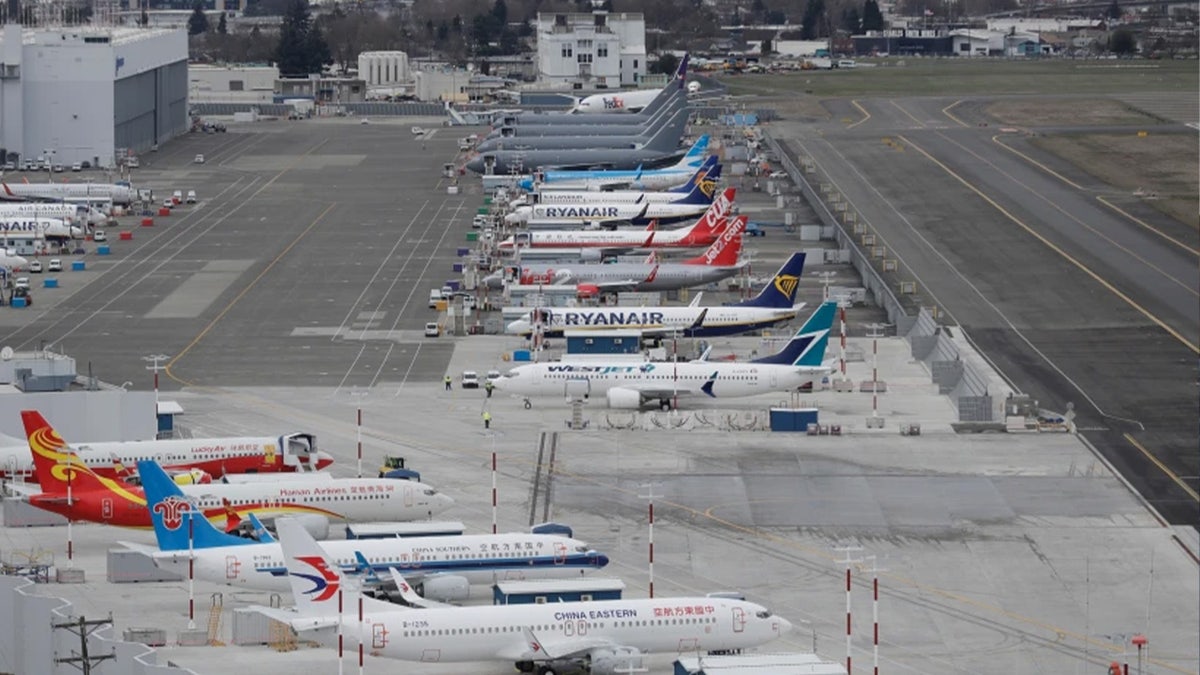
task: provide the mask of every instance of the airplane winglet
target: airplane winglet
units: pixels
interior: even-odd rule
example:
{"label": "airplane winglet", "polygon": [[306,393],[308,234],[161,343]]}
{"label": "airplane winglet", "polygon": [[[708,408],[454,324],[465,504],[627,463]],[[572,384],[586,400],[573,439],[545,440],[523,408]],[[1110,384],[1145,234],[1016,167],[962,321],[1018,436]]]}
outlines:
{"label": "airplane winglet", "polygon": [[536,661],[543,660],[554,660],[555,657],[547,652],[540,641],[528,626],[522,628],[528,650],[527,654],[529,655],[531,659]]}
{"label": "airplane winglet", "polygon": [[402,599],[411,606],[419,608],[427,608],[448,607],[448,604],[426,599],[418,594],[407,582],[401,573],[394,567],[389,567],[388,569],[391,576],[396,585]]}
{"label": "airplane winglet", "polygon": [[248,512],[247,515],[252,527],[252,533],[255,539],[261,543],[275,543],[277,540],[261,522],[253,512]]}
{"label": "airplane winglet", "polygon": [[693,299],[689,304],[689,307],[695,307],[699,306],[699,304],[703,295],[703,291],[699,291]]}
{"label": "airplane winglet", "polygon": [[707,313],[709,308],[705,307],[700,313],[697,317],[695,321],[688,327],[687,331],[695,331],[701,328],[704,322]]}

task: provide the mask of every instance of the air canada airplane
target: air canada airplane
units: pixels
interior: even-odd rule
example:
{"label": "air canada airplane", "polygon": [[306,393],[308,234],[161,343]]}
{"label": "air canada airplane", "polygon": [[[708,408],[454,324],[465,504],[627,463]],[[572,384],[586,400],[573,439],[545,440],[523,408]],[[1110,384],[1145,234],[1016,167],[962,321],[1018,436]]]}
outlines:
{"label": "air canada airplane", "polygon": [[[692,192],[697,187],[706,195],[714,194],[722,172],[722,167],[715,155],[710,155],[687,181],[662,191],[636,190],[579,190],[557,189],[549,186],[534,192],[522,192],[509,202],[509,207],[516,209],[534,204],[588,204],[596,201],[630,203],[652,202],[667,203],[676,201]],[[506,215],[506,222],[510,222]]]}
{"label": "air canada airplane", "polygon": [[[367,636],[363,646],[380,657],[435,664],[494,660],[513,663],[519,672],[552,675],[583,670],[594,675],[608,675],[620,672],[641,672],[642,654],[739,650],[764,644],[789,633],[792,624],[757,603],[707,596],[460,607],[407,608],[364,597],[361,620],[356,612],[338,612],[345,580],[338,567],[300,526],[285,519],[279,521],[279,533],[296,607],[291,610],[261,607],[256,610],[291,627],[299,636],[334,647],[345,636]],[[406,598],[414,596],[398,569],[391,574]]]}
{"label": "air canada airplane", "polygon": [[128,185],[92,183],[51,183],[0,183],[0,200],[22,200],[40,198],[60,200],[60,199],[82,197],[100,197],[110,199],[114,204],[128,205],[136,199],[136,192]]}
{"label": "air canada airplane", "polygon": [[[132,465],[138,460],[153,459],[169,471],[201,470],[216,478],[229,474],[251,473],[299,472],[325,469],[333,463],[333,456],[316,449],[316,436],[306,433],[290,433],[274,436],[178,439],[83,443],[69,447],[82,463],[98,475],[110,478],[118,477],[113,463]],[[25,445],[0,447],[0,478],[13,478],[17,475],[33,474],[34,468],[28,439]],[[38,411],[29,410],[21,412],[27,439],[56,432]]]}
{"label": "air canada airplane", "polygon": [[544,396],[562,397],[571,392],[581,392],[586,397],[604,395],[610,408],[638,409],[648,402],[655,401],[666,411],[678,397],[734,398],[766,393],[792,391],[828,374],[832,369],[822,362],[836,310],[836,302],[826,302],[821,305],[788,343],[776,354],[746,362],[683,362],[605,363],[596,361],[572,363],[568,361],[529,364],[511,369],[494,382],[500,391],[525,397]]}
{"label": "air canada airplane", "polygon": [[[240,516],[254,511],[264,518],[300,514],[317,532],[327,528],[330,521],[416,520],[430,517],[453,505],[453,500],[425,484],[407,480],[368,478],[334,478],[327,473],[300,475],[293,480],[224,484],[189,485],[180,487],[207,518],[226,523],[231,511]],[[64,441],[53,429],[48,427],[28,436],[41,492],[33,492],[26,486],[13,484],[30,504],[72,519],[129,527],[152,527],[152,522],[143,489],[118,480],[99,476],[67,449]],[[163,514],[170,522],[177,522],[180,510],[174,509]]]}
{"label": "air canada airplane", "polygon": [[[609,559],[578,540],[556,535],[517,532],[497,534],[325,541],[319,546],[345,573],[370,572],[386,575],[390,566],[401,570],[412,583],[421,585],[424,596],[437,600],[459,600],[467,598],[470,584],[490,584],[500,580],[518,580],[540,578],[575,578],[605,566]],[[194,577],[215,583],[257,590],[285,591],[289,588],[282,550],[253,514],[248,515],[264,542],[220,532],[204,517],[188,523],[195,513],[184,492],[153,462],[139,462],[137,466],[150,505],[158,549],[122,542],[126,547],[147,553],[158,567],[187,575],[189,560],[194,560]],[[170,520],[164,516],[174,507],[158,508],[157,504],[179,504],[182,520]],[[363,570],[358,557],[362,557],[372,570]]]}
{"label": "air canada airplane", "polygon": [[642,337],[659,339],[674,337],[710,337],[740,334],[773,326],[792,320],[804,305],[793,305],[804,265],[805,253],[793,254],[754,298],[732,305],[717,307],[705,307],[696,302],[689,306],[640,307],[632,308],[608,307],[547,308],[532,310],[506,327],[506,333],[528,336],[537,331],[545,337],[559,337],[574,331],[596,331],[608,329],[633,329],[641,331]]}
{"label": "air canada airplane", "polygon": [[650,104],[664,91],[685,88],[689,56],[685,55],[680,62],[672,79],[664,89],[650,89],[610,93],[595,94],[580,100],[575,109],[575,114],[590,113],[609,114],[627,112],[637,113]]}

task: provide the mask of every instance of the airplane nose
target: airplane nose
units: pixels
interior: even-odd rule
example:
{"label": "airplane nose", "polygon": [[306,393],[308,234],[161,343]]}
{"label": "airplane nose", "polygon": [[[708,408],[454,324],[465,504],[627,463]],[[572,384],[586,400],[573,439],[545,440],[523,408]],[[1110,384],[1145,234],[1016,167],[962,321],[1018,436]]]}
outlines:
{"label": "airplane nose", "polygon": [[316,454],[316,469],[323,469],[334,463],[334,457],[330,454],[323,451],[318,451]]}
{"label": "airplane nose", "polygon": [[592,551],[591,554],[594,555],[595,561],[595,565],[598,567],[604,567],[608,565],[609,559],[607,555],[599,553]]}
{"label": "airplane nose", "polygon": [[790,633],[793,628],[792,623],[783,617],[775,617],[777,624],[777,633],[781,636]]}

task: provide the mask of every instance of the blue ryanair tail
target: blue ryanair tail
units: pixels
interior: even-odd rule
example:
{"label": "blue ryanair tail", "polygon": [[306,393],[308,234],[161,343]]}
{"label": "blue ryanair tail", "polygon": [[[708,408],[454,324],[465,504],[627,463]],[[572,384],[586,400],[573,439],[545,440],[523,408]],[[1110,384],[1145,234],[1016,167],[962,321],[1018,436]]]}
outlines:
{"label": "blue ryanair tail", "polygon": [[803,271],[806,259],[806,254],[802,252],[792,253],[789,258],[773,277],[754,298],[737,303],[733,306],[789,309],[793,307],[796,294]]}
{"label": "blue ryanair tail", "polygon": [[804,367],[818,367],[822,366],[830,332],[837,308],[837,303],[833,301],[826,301],[815,311],[784,348],[772,355],[752,360],[753,363],[788,365]]}
{"label": "blue ryanair tail", "polygon": [[[688,169],[697,169],[705,163],[709,141],[709,135],[702,135],[676,164],[659,169],[644,170],[640,168],[633,170],[556,170],[545,171],[541,177],[543,182],[550,183],[567,180],[592,179],[615,179],[628,180],[634,183],[647,176],[676,175]],[[526,177],[518,182],[519,187],[526,191],[533,191],[535,180],[531,177]]]}

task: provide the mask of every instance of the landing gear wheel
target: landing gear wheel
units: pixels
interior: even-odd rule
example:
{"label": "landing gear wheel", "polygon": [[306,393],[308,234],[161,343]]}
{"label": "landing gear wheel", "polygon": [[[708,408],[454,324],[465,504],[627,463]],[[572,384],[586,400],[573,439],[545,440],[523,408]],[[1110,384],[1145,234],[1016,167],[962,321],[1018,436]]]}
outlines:
{"label": "landing gear wheel", "polygon": [[557,671],[553,667],[549,666],[542,666],[538,668],[538,675],[556,675]]}
{"label": "landing gear wheel", "polygon": [[664,399],[659,402],[661,411],[666,412],[671,411],[671,401]]}
{"label": "landing gear wheel", "polygon": [[527,398],[525,399],[524,400],[524,408],[527,410],[531,409],[532,405],[531,400]]}

